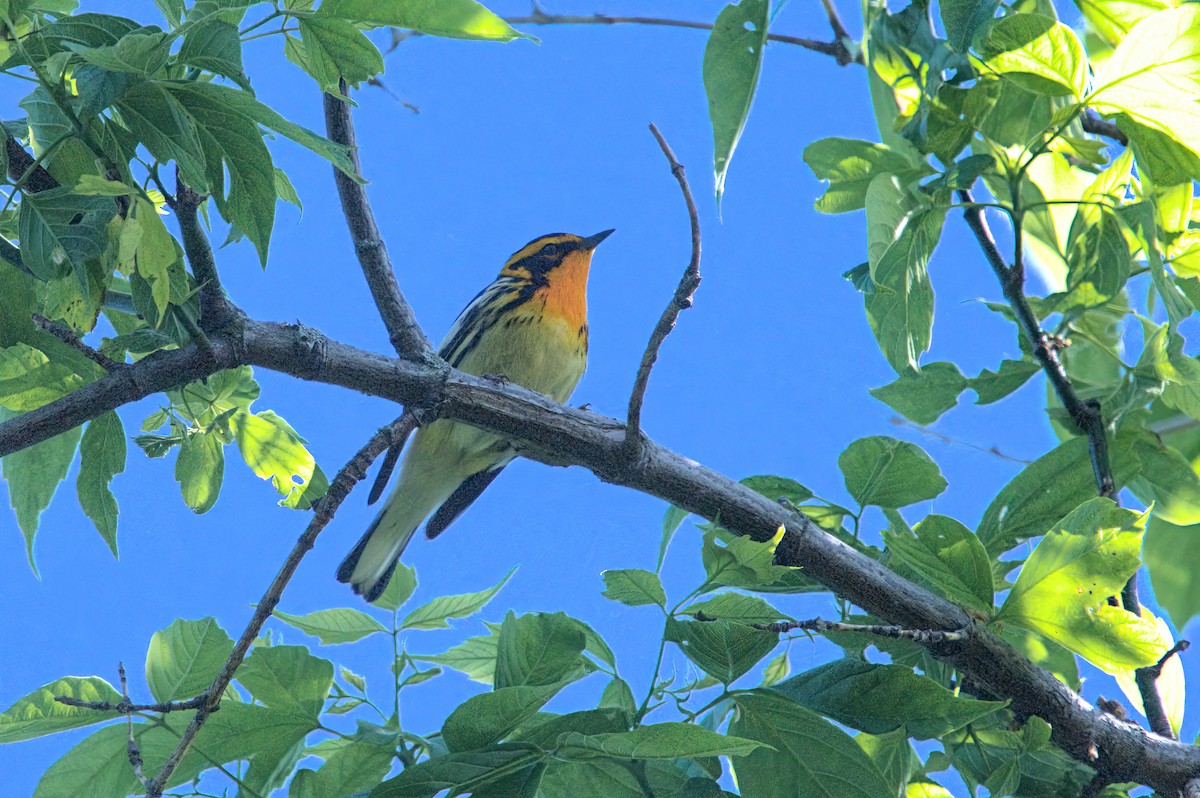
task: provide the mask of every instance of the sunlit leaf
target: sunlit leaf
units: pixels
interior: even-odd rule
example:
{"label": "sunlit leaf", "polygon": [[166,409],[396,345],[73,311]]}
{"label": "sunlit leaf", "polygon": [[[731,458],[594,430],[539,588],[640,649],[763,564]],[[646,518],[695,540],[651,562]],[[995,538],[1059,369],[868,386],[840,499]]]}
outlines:
{"label": "sunlit leaf", "polygon": [[1110,499],[1094,498],[1082,504],[1047,531],[1022,568],[1016,582],[996,617],[1036,631],[1084,657],[1107,673],[1154,663],[1165,649],[1153,623],[1106,602],[1109,596],[1119,594],[1126,581],[1135,573],[1147,516],[1116,507]]}

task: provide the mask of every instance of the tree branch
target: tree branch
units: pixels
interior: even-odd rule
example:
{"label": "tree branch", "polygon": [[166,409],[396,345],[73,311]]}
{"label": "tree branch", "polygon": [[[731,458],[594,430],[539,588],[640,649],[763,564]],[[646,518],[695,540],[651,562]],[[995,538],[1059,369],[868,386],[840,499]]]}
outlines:
{"label": "tree branch", "polygon": [[629,401],[626,428],[626,449],[631,456],[636,454],[641,441],[640,416],[649,378],[662,344],[672,331],[681,312],[692,306],[694,295],[702,280],[699,268],[701,253],[701,235],[698,211],[682,165],[677,159],[673,151],[656,126],[651,124],[650,129],[667,159],[672,173],[680,185],[690,222],[691,238],[691,257],[671,300],[663,312],[652,333],[641,360]]}
{"label": "tree branch", "polygon": [[964,216],[1001,284],[1003,293],[1014,314],[1018,326],[1033,350],[1033,355],[1046,374],[1056,394],[1072,419],[1088,439],[1091,459],[1099,494],[1115,500],[1117,495],[1108,453],[1108,443],[1099,403],[1094,400],[1082,400],[1075,391],[1058,356],[1058,345],[1041,327],[1024,293],[1024,277],[1020,225],[1015,225],[1017,254],[1013,266],[1009,267],[1000,253],[981,207],[976,206],[970,190],[957,191],[960,201],[971,205],[964,210]]}
{"label": "tree branch", "polygon": [[176,169],[176,195],[174,201],[174,208],[180,229],[183,247],[194,278],[200,286],[200,328],[203,333],[216,331],[230,321],[237,312],[227,298],[221,284],[210,244],[198,218],[198,209],[205,198],[183,182]]}
{"label": "tree branch", "polygon": [[146,798],[160,798],[167,783],[209,715],[218,710],[221,698],[266,621],[270,617],[284,590],[304,557],[312,548],[317,537],[332,519],[343,501],[358,482],[364,478],[371,463],[401,432],[401,427],[407,426],[410,432],[415,423],[411,414],[407,414],[377,431],[337,474],[324,497],[316,504],[314,515],[255,609],[252,617],[219,673],[205,693],[195,700],[202,702],[178,743],[156,777],[147,783]]}
{"label": "tree branch", "polygon": [[1081,117],[1082,128],[1086,132],[1111,139],[1124,146],[1129,146],[1128,136],[1113,122],[1102,119],[1094,113],[1089,111]]}
{"label": "tree branch", "polygon": [[1177,739],[1163,706],[1156,682],[1161,675],[1166,662],[1172,657],[1181,654],[1189,648],[1190,644],[1187,640],[1180,640],[1153,665],[1140,668],[1135,671],[1135,680],[1143,700],[1143,709],[1153,732],[1169,739]]}
{"label": "tree branch", "polygon": [[[558,404],[513,384],[503,384],[431,365],[385,357],[330,340],[311,328],[247,320],[235,345],[230,334],[213,338],[214,351],[230,366],[244,363],[385,398],[439,418],[450,418],[493,431],[515,441],[526,456],[551,465],[582,465],[604,480],[661,498],[755,540],[768,541],[782,525],[787,529],[775,552],[778,564],[805,568],[806,574],[887,624],[909,629],[967,632],[965,640],[927,645],[932,653],[967,674],[993,694],[1011,699],[1014,712],[1044,718],[1052,727],[1053,740],[1071,756],[1100,768],[1115,782],[1134,781],[1170,794],[1200,771],[1200,749],[1160,737],[1099,710],[995,636],[956,605],[908,581],[820,529],[806,518],[646,438],[642,457],[632,462],[623,455],[624,422]],[[196,378],[212,366],[194,347],[155,354],[48,405],[0,425],[0,455],[38,442],[137,397]]]}
{"label": "tree branch", "polygon": [[[425,359],[433,355],[432,347],[420,327],[410,306],[400,290],[390,258],[376,222],[364,185],[334,167],[333,174],[357,257],[376,305],[387,329],[393,348],[402,357]],[[362,171],[356,147],[356,139],[349,103],[345,98],[349,94],[345,81],[340,81],[340,98],[324,92],[323,97],[327,132],[330,140],[351,148],[350,155],[357,175],[361,177]]]}
{"label": "tree branch", "polygon": [[23,188],[31,193],[36,193],[58,187],[58,183],[42,165],[38,164],[36,159],[28,153],[12,135],[5,130],[5,146],[8,162],[8,177],[15,182],[20,182],[24,176]]}
{"label": "tree branch", "polygon": [[71,329],[64,325],[46,318],[40,314],[34,313],[31,318],[36,324],[109,372],[122,368],[122,364],[116,362],[87,344]]}
{"label": "tree branch", "polygon": [[[912,640],[922,645],[937,643],[959,642],[968,639],[969,631],[964,629],[951,631],[920,629],[907,629],[899,626],[870,624],[857,624],[827,621],[817,618],[808,620],[767,623],[748,623],[750,627],[778,634],[785,634],[792,631],[840,632],[861,633],[891,638]],[[697,612],[694,616],[697,621],[714,621],[720,619],[709,616],[702,612]]]}
{"label": "tree branch", "polygon": [[[144,773],[143,767],[144,763],[139,747],[134,734],[134,728],[131,709],[127,708],[123,711],[126,716],[128,737],[127,746],[127,757],[138,781],[144,787],[149,788],[151,783]],[[130,707],[126,671],[123,662],[119,662],[118,674],[123,698],[120,704]]]}

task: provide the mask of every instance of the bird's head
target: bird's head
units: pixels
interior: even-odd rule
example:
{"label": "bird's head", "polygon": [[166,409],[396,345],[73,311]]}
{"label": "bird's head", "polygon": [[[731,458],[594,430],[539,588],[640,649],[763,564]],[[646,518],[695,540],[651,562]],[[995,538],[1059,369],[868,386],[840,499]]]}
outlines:
{"label": "bird's head", "polygon": [[511,256],[505,264],[501,272],[501,277],[512,277],[540,283],[552,282],[556,271],[586,276],[594,249],[614,231],[610,229],[588,237],[562,233],[544,235],[531,241]]}

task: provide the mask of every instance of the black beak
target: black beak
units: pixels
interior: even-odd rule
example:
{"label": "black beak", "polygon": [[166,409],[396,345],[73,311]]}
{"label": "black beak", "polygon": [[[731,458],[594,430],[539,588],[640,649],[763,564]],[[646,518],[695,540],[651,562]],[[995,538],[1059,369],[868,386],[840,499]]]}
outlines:
{"label": "black beak", "polygon": [[595,248],[604,240],[616,230],[614,229],[609,229],[582,240],[582,247],[586,250],[592,250]]}

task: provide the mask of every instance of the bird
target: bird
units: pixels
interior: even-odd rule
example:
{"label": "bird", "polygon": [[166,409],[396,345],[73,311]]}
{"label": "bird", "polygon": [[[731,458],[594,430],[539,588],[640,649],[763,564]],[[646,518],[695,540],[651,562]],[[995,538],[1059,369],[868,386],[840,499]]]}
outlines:
{"label": "bird", "polygon": [[[567,402],[586,369],[588,342],[586,291],[593,250],[612,233],[611,229],[586,237],[564,233],[544,234],[517,250],[505,263],[497,278],[477,295],[459,315],[437,351],[452,367],[473,375],[500,378],[542,394],[557,402]],[[337,578],[371,603],[382,595],[408,542],[422,522],[432,514],[426,528],[427,538],[437,537],[474,502],[516,456],[513,445],[501,435],[443,418],[418,428],[406,453],[394,488],[369,528],[338,567]]]}

